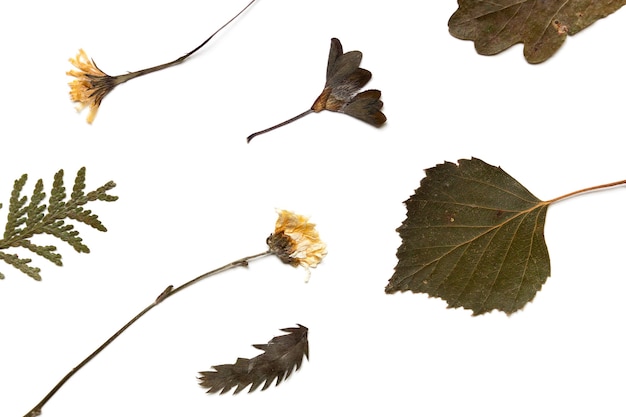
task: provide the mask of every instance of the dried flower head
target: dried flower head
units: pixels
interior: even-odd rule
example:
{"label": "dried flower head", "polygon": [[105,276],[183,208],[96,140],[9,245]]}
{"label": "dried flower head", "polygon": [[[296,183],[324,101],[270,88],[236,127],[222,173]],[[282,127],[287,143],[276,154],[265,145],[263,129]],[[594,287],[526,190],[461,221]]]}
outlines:
{"label": "dried flower head", "polygon": [[352,51],[345,53],[339,40],[334,37],[331,41],[327,70],[326,83],[323,91],[313,104],[312,109],[315,113],[326,110],[344,113],[350,115],[377,127],[381,126],[386,121],[386,117],[380,110],[384,104],[379,100],[382,93],[378,90],[369,90],[356,94],[360,89],[368,83],[372,75],[370,71],[359,67],[363,54],[359,51]]}
{"label": "dried flower head", "polygon": [[245,7],[198,46],[189,52],[175,60],[159,65],[137,71],[127,73],[116,76],[109,76],[98,68],[93,60],[89,58],[85,52],[81,49],[75,58],[70,58],[70,62],[78,69],[68,71],[67,75],[77,78],[69,83],[71,88],[70,96],[73,101],[78,103],[77,110],[80,111],[86,107],[90,107],[90,112],[87,118],[87,122],[91,124],[95,118],[99,107],[105,96],[116,86],[132,79],[158,71],[180,64],[203,47],[218,33],[245,11],[249,7],[257,0],[251,0]]}
{"label": "dried flower head", "polygon": [[359,51],[351,51],[344,54],[341,42],[334,37],[331,42],[326,75],[326,83],[322,92],[310,109],[284,122],[264,130],[254,133],[247,138],[248,142],[257,135],[263,134],[299,119],[313,112],[317,113],[326,110],[347,114],[376,127],[382,126],[386,121],[386,117],[381,111],[383,103],[380,99],[381,94],[380,90],[368,90],[358,93],[358,91],[368,83],[372,75],[370,71],[359,67],[363,54]]}
{"label": "dried flower head", "polygon": [[75,58],[68,59],[76,69],[68,71],[66,74],[76,78],[69,83],[71,100],[78,103],[77,110],[80,111],[86,107],[91,108],[86,121],[91,124],[94,120],[101,102],[106,95],[117,85],[116,78],[108,75],[99,69],[93,60],[89,58],[83,49],[80,49]]}
{"label": "dried flower head", "polygon": [[310,268],[314,268],[320,263],[327,252],[325,243],[320,240],[318,232],[315,228],[315,224],[308,222],[308,217],[302,216],[286,210],[276,210],[279,216],[276,222],[275,231],[268,237],[267,242],[271,253],[275,254],[282,262],[289,264],[295,267],[302,266],[307,270],[307,282],[310,275]]}

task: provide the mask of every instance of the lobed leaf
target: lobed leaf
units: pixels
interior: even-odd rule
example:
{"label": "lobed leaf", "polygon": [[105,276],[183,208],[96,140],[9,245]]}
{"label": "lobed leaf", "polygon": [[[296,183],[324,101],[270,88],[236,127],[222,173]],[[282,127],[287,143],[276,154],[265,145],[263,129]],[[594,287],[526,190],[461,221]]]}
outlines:
{"label": "lobed leaf", "polygon": [[469,309],[476,315],[496,309],[511,314],[532,300],[550,275],[550,259],[544,237],[544,226],[548,203],[539,200],[518,182],[501,169],[475,158],[459,161],[458,165],[448,162],[426,170],[426,176],[413,196],[406,201],[407,217],[398,230],[403,241],[397,252],[398,264],[385,292],[410,291],[444,299],[451,308],[461,307]]}
{"label": "lobed leaf", "polygon": [[266,344],[252,346],[265,352],[251,359],[238,358],[235,364],[213,366],[214,371],[200,372],[199,383],[203,388],[208,388],[207,393],[217,393],[224,394],[235,388],[234,395],[251,385],[248,392],[252,392],[263,384],[262,390],[267,389],[276,379],[276,386],[289,377],[294,369],[299,370],[304,356],[308,359],[308,329],[301,325],[297,327],[281,329],[285,335],[275,337]]}
{"label": "lobed leaf", "polygon": [[540,63],[550,58],[560,47],[568,35],[573,35],[602,18],[616,11],[626,4],[626,0],[545,0],[541,1],[523,0],[458,0],[458,8],[449,21],[449,30],[452,35],[461,39],[474,41],[476,50],[479,54],[488,55],[496,54],[518,43],[524,43],[524,56],[529,63]]}

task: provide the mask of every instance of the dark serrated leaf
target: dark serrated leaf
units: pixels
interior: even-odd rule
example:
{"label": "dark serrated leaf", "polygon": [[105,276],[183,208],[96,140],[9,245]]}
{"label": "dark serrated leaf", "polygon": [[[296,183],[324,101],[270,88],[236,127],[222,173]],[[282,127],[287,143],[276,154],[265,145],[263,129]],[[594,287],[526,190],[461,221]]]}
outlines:
{"label": "dark serrated leaf", "polygon": [[403,241],[397,252],[398,263],[386,289],[388,293],[410,290],[446,300],[449,307],[461,307],[469,309],[476,315],[496,309],[510,314],[519,309],[534,298],[550,274],[550,260],[543,233],[548,203],[538,199],[518,182],[501,169],[474,158],[470,160],[460,160],[458,165],[448,162],[426,170],[426,176],[413,196],[406,201],[407,217],[398,230]]}
{"label": "dark serrated leaf", "polygon": [[524,43],[524,55],[529,63],[540,63],[551,57],[560,47],[568,35],[573,35],[602,18],[616,11],[625,4],[626,0],[546,0],[542,1],[520,0],[458,0],[458,9],[449,20],[449,32],[457,38],[474,41],[477,52],[486,55],[496,54],[518,43]]}
{"label": "dark serrated leaf", "polygon": [[235,388],[234,394],[238,393],[250,385],[248,392],[252,392],[263,384],[262,390],[267,389],[276,379],[276,386],[289,377],[293,371],[299,369],[304,357],[308,358],[308,329],[301,325],[297,327],[281,329],[285,335],[275,337],[266,344],[258,345],[252,345],[256,348],[264,351],[264,353],[251,359],[238,358],[235,364],[213,366],[214,371],[200,372],[199,383],[201,387],[208,388],[207,393],[217,393],[224,394]]}

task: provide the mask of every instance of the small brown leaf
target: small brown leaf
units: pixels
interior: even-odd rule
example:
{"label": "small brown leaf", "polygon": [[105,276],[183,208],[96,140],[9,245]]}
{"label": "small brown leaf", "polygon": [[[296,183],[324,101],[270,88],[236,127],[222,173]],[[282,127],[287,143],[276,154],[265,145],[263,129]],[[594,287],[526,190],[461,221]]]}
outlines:
{"label": "small brown leaf", "polygon": [[235,388],[234,395],[251,385],[249,392],[253,392],[263,383],[262,391],[266,389],[276,380],[276,386],[289,377],[294,369],[299,370],[304,356],[308,359],[309,352],[308,347],[308,329],[301,325],[297,327],[280,329],[288,334],[275,337],[266,344],[252,346],[265,352],[251,359],[238,358],[235,364],[229,365],[218,365],[213,367],[214,371],[200,372],[199,383],[203,388],[208,388],[207,393],[218,393],[223,394]]}
{"label": "small brown leaf", "polygon": [[359,67],[363,54],[359,51],[351,51],[344,54],[341,42],[334,37],[331,42],[326,75],[326,82],[323,90],[310,109],[282,123],[252,134],[247,139],[248,143],[254,137],[283,126],[311,113],[317,113],[326,110],[347,114],[374,126],[379,127],[385,123],[386,117],[381,111],[383,103],[380,99],[381,94],[380,90],[370,90],[357,94],[359,90],[367,84],[372,76],[371,72]]}
{"label": "small brown leaf", "polygon": [[616,11],[625,4],[626,0],[544,0],[540,1],[522,0],[458,0],[459,7],[449,20],[449,32],[457,38],[474,41],[477,52],[484,55],[491,55],[499,53],[517,43],[524,43],[524,56],[529,63],[540,63],[551,57],[560,47],[568,35],[573,35],[600,19]]}

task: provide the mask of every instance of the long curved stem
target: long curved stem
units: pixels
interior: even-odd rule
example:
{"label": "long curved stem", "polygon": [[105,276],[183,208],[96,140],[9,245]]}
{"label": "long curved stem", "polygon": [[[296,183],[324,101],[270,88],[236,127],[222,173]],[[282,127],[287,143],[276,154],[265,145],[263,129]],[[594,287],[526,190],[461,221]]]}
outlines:
{"label": "long curved stem", "polygon": [[33,417],[41,415],[43,407],[70,378],[88,363],[109,345],[133,324],[153,308],[171,296],[181,291],[206,278],[236,267],[247,267],[250,261],[266,256],[272,253],[268,250],[266,251],[239,259],[214,270],[205,273],[175,288],[171,285],[166,288],[151,304],[146,307],[123,326],[64,376],[39,403],[28,412],[24,417]]}
{"label": "long curved stem", "polygon": [[218,29],[198,46],[192,50],[177,59],[170,62],[152,67],[137,71],[131,72],[114,77],[115,79],[115,85],[118,85],[132,79],[180,64],[204,46],[216,35],[238,17],[257,0],[252,0],[246,6],[227,22]]}
{"label": "long curved stem", "polygon": [[247,137],[247,141],[248,143],[255,137],[286,125],[299,119],[309,114],[314,112],[313,108],[308,110],[285,121],[264,130],[256,132],[252,134]]}

